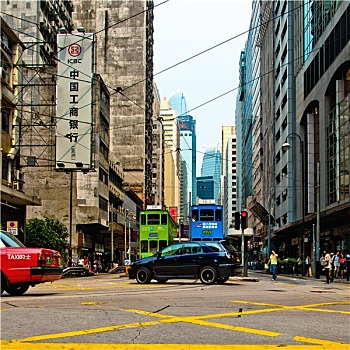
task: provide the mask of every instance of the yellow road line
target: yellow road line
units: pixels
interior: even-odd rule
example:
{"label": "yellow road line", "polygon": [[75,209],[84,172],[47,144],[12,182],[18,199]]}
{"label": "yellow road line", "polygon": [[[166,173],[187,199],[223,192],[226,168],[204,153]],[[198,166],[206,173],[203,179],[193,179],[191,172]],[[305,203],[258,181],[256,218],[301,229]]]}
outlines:
{"label": "yellow road line", "polygon": [[[194,317],[186,317],[185,319],[183,318],[178,318],[177,322],[184,322],[193,324],[198,325],[210,327],[223,329],[240,332],[248,333],[252,333],[255,335],[259,335],[271,337],[276,337],[281,335],[281,333],[274,332],[265,330],[249,328],[246,327],[236,326],[225,324],[220,324],[220,323],[204,321]],[[169,323],[174,322],[171,318],[170,320],[165,320],[161,322],[163,323]]]}
{"label": "yellow road line", "polygon": [[181,322],[194,324],[204,326],[224,329],[241,332],[257,334],[265,336],[273,337],[281,335],[281,333],[273,332],[265,330],[249,328],[224,324],[213,322],[204,321],[203,318],[213,318],[229,316],[241,314],[236,312],[234,313],[219,314],[200,316],[186,316],[182,317],[176,316],[165,315],[157,313],[148,313],[142,310],[128,309],[130,310],[124,310],[128,312],[141,314],[147,316],[151,316],[158,317],[166,319],[160,322],[165,323],[170,323]]}
{"label": "yellow road line", "polygon": [[[281,344],[230,344],[226,345],[216,344],[112,344],[90,343],[37,343],[35,344],[20,342],[1,341],[1,349],[4,350],[84,350],[89,349],[92,347],[102,350],[184,350],[276,350],[281,349]],[[349,350],[349,344],[333,343],[329,344],[325,344],[315,345],[283,345],[283,350]]]}
{"label": "yellow road line", "polygon": [[170,323],[181,322],[195,324],[202,326],[218,328],[227,329],[232,331],[250,333],[256,334],[263,335],[267,337],[276,337],[282,334],[280,333],[272,332],[264,330],[252,328],[241,327],[224,324],[213,322],[203,321],[204,318],[215,318],[229,316],[236,316],[242,314],[237,312],[234,313],[218,314],[199,316],[185,316],[183,317],[167,315],[152,312],[148,312],[141,310],[129,309],[124,311],[132,313],[136,313],[141,315],[157,317],[166,319],[159,322],[166,323]]}
{"label": "yellow road line", "polygon": [[[194,317],[197,319],[220,318],[227,317],[235,317],[245,315],[250,315],[259,313],[263,313],[281,311],[280,309],[272,308],[271,309],[257,310],[251,310],[242,312],[238,312],[238,311],[219,314],[200,315],[192,316],[190,317]],[[149,312],[141,310],[130,309],[126,309],[122,311],[124,311],[132,313],[135,313],[147,316],[161,317],[164,318],[175,317],[173,316],[167,316],[162,314]]]}
{"label": "yellow road line", "polygon": [[[317,307],[323,306],[342,305],[350,305],[350,301],[346,300],[331,302],[319,303],[300,305],[290,306],[292,305],[285,305],[275,304],[256,302],[237,300],[232,300],[232,302],[250,305],[262,306],[271,307],[275,307],[275,309],[254,310],[258,313],[267,311],[271,312],[274,311],[291,310],[295,309],[302,310],[320,312],[332,313],[345,314],[350,314],[350,312],[346,311],[333,310],[327,309],[322,309]],[[241,312],[242,315],[248,312]]]}
{"label": "yellow road line", "polygon": [[81,330],[51,334],[42,335],[29,337],[23,339],[22,341],[27,342],[39,341],[51,339],[55,339],[68,337],[81,336],[85,335],[105,332],[114,331],[120,329],[124,329],[142,327],[157,325],[161,324],[161,321],[151,321],[147,322],[140,322],[110,326],[95,328],[85,330]]}
{"label": "yellow road line", "polygon": [[[295,336],[294,339],[294,340],[306,343],[318,344],[321,345],[326,346],[326,349],[328,349],[328,346],[336,344],[340,344],[342,343],[333,342],[328,340],[324,340],[313,338],[303,337],[299,336]],[[350,344],[341,344],[343,345],[347,345],[348,349],[350,349]]]}

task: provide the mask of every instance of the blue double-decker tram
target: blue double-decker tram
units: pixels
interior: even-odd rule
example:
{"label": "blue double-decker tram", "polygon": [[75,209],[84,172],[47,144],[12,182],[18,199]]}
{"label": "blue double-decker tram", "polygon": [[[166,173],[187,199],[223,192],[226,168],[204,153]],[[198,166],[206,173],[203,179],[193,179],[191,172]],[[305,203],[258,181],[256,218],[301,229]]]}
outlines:
{"label": "blue double-decker tram", "polygon": [[223,226],[223,208],[221,205],[209,204],[199,204],[197,205],[191,206],[190,215],[191,215],[190,228],[190,239],[193,241],[216,241],[224,239]]}

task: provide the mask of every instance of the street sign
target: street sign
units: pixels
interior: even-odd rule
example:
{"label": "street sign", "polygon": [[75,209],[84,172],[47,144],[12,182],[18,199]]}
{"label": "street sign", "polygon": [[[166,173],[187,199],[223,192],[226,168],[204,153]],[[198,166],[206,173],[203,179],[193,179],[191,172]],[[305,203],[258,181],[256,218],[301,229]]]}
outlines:
{"label": "street sign", "polygon": [[11,233],[13,235],[18,235],[18,221],[7,221],[7,232]]}

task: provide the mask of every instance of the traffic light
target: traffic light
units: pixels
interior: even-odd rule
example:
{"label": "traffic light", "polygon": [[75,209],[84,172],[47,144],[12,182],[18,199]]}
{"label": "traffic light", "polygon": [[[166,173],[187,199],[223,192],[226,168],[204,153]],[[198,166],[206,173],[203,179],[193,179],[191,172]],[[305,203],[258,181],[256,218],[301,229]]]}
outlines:
{"label": "traffic light", "polygon": [[246,212],[245,210],[241,212],[241,229],[243,230],[247,228],[248,215],[247,210]]}
{"label": "traffic light", "polygon": [[235,212],[234,215],[234,226],[235,230],[239,230],[240,228],[240,212]]}

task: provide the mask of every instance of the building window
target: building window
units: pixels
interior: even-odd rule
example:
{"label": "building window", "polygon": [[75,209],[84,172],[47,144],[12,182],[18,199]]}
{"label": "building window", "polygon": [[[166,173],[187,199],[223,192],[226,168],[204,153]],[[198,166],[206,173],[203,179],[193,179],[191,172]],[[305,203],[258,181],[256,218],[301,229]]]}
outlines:
{"label": "building window", "polygon": [[99,180],[105,184],[108,185],[108,173],[104,170],[105,169],[99,168]]}
{"label": "building window", "polygon": [[349,128],[349,113],[348,98],[346,97],[339,105],[339,116],[337,113],[337,108],[334,108],[329,115],[327,131],[327,172],[328,194],[328,204],[330,204],[350,197],[349,186],[350,165],[349,142],[350,133]]}
{"label": "building window", "polygon": [[9,163],[6,157],[2,157],[2,180],[8,181],[8,177]]}
{"label": "building window", "polygon": [[109,154],[109,150],[108,148],[102,140],[100,138],[100,152],[104,157],[107,161],[108,160]]}
{"label": "building window", "polygon": [[2,131],[8,134],[10,134],[9,123],[10,125],[10,120],[11,110],[9,106],[3,105],[2,108],[2,122],[1,120],[2,127]]}
{"label": "building window", "polygon": [[101,196],[99,196],[99,208],[102,210],[107,212],[108,210],[108,201],[104,198]]}

